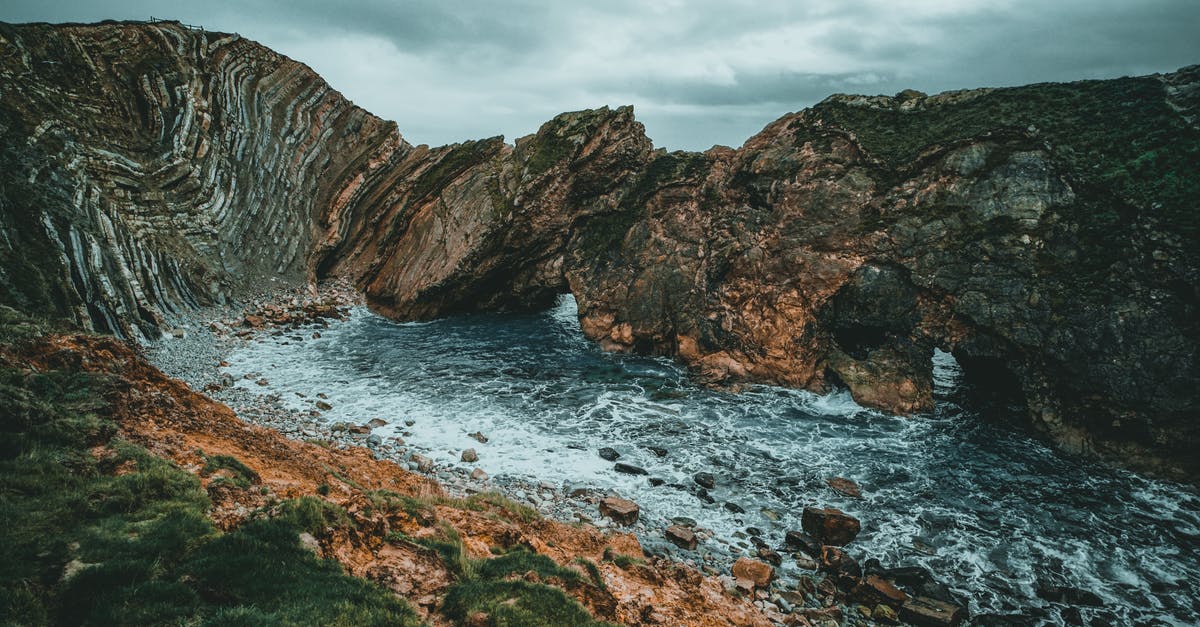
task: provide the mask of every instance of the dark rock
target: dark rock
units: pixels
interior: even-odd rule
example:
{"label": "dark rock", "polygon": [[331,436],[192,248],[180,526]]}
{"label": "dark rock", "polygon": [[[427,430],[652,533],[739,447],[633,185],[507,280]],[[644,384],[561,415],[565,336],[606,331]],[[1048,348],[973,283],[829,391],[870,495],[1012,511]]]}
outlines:
{"label": "dark rock", "polygon": [[804,531],[825,544],[843,546],[853,540],[858,534],[860,530],[860,524],[858,520],[835,508],[826,508],[804,507],[801,523]]}
{"label": "dark rock", "polygon": [[607,461],[615,461],[622,456],[614,449],[609,447],[605,447],[598,450],[599,456]]}
{"label": "dark rock", "polygon": [[785,535],[785,548],[788,550],[798,550],[808,555],[813,558],[820,558],[822,545],[820,541],[807,534],[800,531],[788,530]]}
{"label": "dark rock", "polygon": [[490,439],[478,431],[467,435],[470,437],[481,443],[487,444]]}
{"label": "dark rock", "polygon": [[778,567],[782,565],[782,556],[775,551],[765,546],[761,546],[757,548],[757,554],[758,558],[771,564],[774,566]]}
{"label": "dark rock", "polygon": [[868,605],[885,604],[897,607],[901,606],[908,599],[908,595],[896,587],[890,582],[874,574],[870,574],[864,577],[852,595],[861,602]]}
{"label": "dark rock", "polygon": [[1089,591],[1067,586],[1052,585],[1039,582],[1035,589],[1038,597],[1047,601],[1062,603],[1069,605],[1076,606],[1103,607],[1105,603],[1101,597]]}
{"label": "dark rock", "polygon": [[640,467],[618,461],[613,467],[616,472],[635,475],[644,475],[648,474],[646,470]]}
{"label": "dark rock", "polygon": [[924,597],[910,597],[901,607],[899,613],[900,619],[921,627],[958,627],[966,617],[966,611],[961,607]]}
{"label": "dark rock", "polygon": [[745,512],[744,508],[735,503],[731,502],[726,502],[722,505],[725,509],[731,512],[740,514]]}
{"label": "dark rock", "polygon": [[879,574],[885,578],[890,580],[901,586],[908,587],[915,587],[920,586],[932,580],[932,575],[928,569],[918,566],[909,566],[883,569]]}
{"label": "dark rock", "polygon": [[647,446],[646,448],[659,457],[666,457],[668,454],[668,449],[662,447],[654,446]]}
{"label": "dark rock", "polygon": [[651,486],[656,487],[660,486],[664,484],[664,480],[660,478],[652,477],[647,480]]}
{"label": "dark rock", "polygon": [[692,530],[682,526],[674,525],[667,528],[664,533],[665,538],[680,548],[688,550],[695,550],[698,543],[697,537]]}
{"label": "dark rock", "polygon": [[694,475],[693,478],[696,483],[706,489],[715,489],[715,478],[711,473],[705,472],[699,472]]}
{"label": "dark rock", "polygon": [[603,499],[599,505],[599,509],[601,516],[605,516],[611,519],[618,524],[627,526],[635,523],[638,519],[640,509],[637,504],[629,500],[611,496]]}
{"label": "dark rock", "polygon": [[847,591],[855,587],[858,583],[862,573],[859,564],[843,550],[833,546],[823,547],[819,564],[820,570],[829,574],[839,588]]}

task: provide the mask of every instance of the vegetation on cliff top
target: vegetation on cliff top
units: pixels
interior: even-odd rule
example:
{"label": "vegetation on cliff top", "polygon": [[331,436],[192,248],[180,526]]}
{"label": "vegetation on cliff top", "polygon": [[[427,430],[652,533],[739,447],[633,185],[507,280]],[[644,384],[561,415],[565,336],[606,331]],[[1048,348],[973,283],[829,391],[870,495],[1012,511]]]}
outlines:
{"label": "vegetation on cliff top", "polygon": [[[110,396],[124,384],[118,376],[67,369],[34,372],[0,358],[0,521],[0,624],[419,624],[414,611],[400,598],[363,580],[346,576],[338,563],[321,559],[301,545],[298,533],[307,526],[309,508],[297,502],[277,518],[252,522],[230,533],[220,533],[206,515],[211,502],[195,476],[117,437],[118,426],[111,418]],[[0,341],[24,342],[37,335],[40,327],[5,310],[0,325]],[[234,460],[209,458],[217,466],[245,468]]]}

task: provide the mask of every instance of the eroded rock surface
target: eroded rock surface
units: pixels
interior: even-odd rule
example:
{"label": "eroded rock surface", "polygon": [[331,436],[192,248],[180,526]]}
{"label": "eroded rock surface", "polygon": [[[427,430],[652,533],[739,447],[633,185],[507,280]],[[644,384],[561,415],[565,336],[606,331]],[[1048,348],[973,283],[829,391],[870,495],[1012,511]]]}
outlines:
{"label": "eroded rock surface", "polygon": [[859,403],[906,415],[931,408],[933,348],[953,353],[977,394],[1017,406],[1030,424],[1070,450],[1091,451],[1195,481],[1200,385],[1197,363],[1200,132],[1196,128],[1197,66],[1168,75],[928,95],[834,96],[813,108],[784,116],[736,149],[717,147],[703,153],[656,151],[629,107],[564,113],[511,146],[500,137],[437,148],[408,145],[391,125],[354,106],[304,66],[235,35],[197,32],[170,23],[0,27],[1,295],[18,307],[124,335],[154,335],[181,308],[235,297],[269,283],[341,276],[354,280],[375,310],[398,319],[423,319],[466,311],[536,309],[568,290],[578,299],[583,333],[608,349],[675,356],[713,383],[769,382],[821,391],[844,384]]}

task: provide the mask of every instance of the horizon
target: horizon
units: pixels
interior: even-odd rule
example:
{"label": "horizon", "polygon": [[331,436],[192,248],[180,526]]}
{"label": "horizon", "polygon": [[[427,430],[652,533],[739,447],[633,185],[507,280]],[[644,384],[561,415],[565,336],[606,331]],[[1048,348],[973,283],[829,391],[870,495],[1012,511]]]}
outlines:
{"label": "horizon", "polygon": [[1070,2],[1047,8],[1025,1],[956,3],[924,0],[902,9],[877,1],[754,4],[732,10],[711,1],[674,1],[650,9],[634,3],[579,8],[522,0],[476,6],[468,2],[433,3],[422,0],[396,7],[380,0],[361,0],[350,6],[309,1],[288,4],[273,0],[171,6],[169,11],[149,0],[42,4],[21,0],[0,10],[0,22],[51,22],[146,21],[151,17],[201,26],[210,31],[235,32],[308,66],[353,103],[394,123],[411,144],[441,145],[500,135],[511,143],[562,112],[631,105],[657,148],[702,151],[714,145],[737,147],[783,115],[807,108],[833,94],[891,95],[908,88],[928,93],[1166,73],[1200,62],[1200,41],[1187,33],[1200,18],[1200,6],[1181,0],[1156,0],[1129,7],[1117,2]]}

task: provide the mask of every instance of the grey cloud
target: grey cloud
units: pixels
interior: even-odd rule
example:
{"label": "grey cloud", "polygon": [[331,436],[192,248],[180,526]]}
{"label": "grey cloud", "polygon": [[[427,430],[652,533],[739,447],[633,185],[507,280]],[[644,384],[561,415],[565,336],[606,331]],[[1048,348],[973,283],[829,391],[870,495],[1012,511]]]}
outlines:
{"label": "grey cloud", "polygon": [[892,93],[910,87],[927,91],[1160,72],[1200,61],[1200,38],[1193,33],[1200,20],[1200,4],[1194,0],[1058,0],[955,0],[903,3],[881,0],[700,0],[647,2],[628,0],[578,4],[540,0],[351,0],[212,0],[202,3],[165,3],[146,0],[85,1],[8,0],[0,8],[0,21],[93,21],[106,18],[141,19],[154,15],[241,33],[309,64],[346,95],[381,116],[395,120],[411,141],[436,144],[502,133],[511,138],[530,132],[560,110],[633,103],[651,138],[670,148],[704,149],[715,143],[738,145],[776,117],[814,103],[835,92]]}

